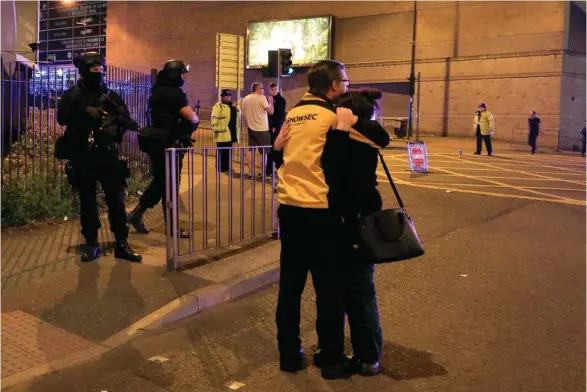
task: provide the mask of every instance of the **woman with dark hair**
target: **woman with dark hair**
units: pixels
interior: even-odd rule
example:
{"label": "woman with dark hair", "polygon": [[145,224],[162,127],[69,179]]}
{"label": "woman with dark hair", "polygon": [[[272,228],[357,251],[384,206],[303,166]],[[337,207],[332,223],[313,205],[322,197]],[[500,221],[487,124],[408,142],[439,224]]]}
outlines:
{"label": "woman with dark hair", "polygon": [[346,264],[347,279],[345,289],[345,307],[351,332],[351,341],[354,355],[350,363],[351,371],[366,376],[377,375],[380,369],[379,362],[383,343],[382,330],[380,325],[374,280],[374,265],[363,259],[361,252],[361,242],[358,234],[360,219],[382,209],[382,199],[377,189],[377,171],[379,149],[389,144],[389,136],[383,127],[374,120],[379,108],[378,100],[382,98],[381,91],[374,89],[362,89],[348,92],[339,96],[335,102],[337,106],[350,109],[363,122],[371,120],[372,131],[379,134],[378,140],[385,140],[385,143],[376,144],[359,134],[351,132],[348,149],[349,191],[353,205],[345,218],[349,235],[347,243],[349,257]]}
{"label": "woman with dark hair", "polygon": [[[367,262],[361,257],[360,240],[358,234],[360,218],[382,209],[382,200],[377,188],[377,179],[378,149],[389,145],[389,135],[381,125],[373,120],[379,106],[377,101],[383,96],[380,90],[364,89],[346,92],[338,96],[334,101],[339,111],[343,108],[351,109],[362,129],[360,133],[351,128],[344,144],[337,140],[337,146],[340,150],[339,156],[345,157],[336,161],[336,171],[345,175],[344,189],[338,189],[335,200],[329,197],[329,208],[344,217],[346,229],[344,238],[339,238],[344,247],[345,261],[344,295],[345,307],[351,330],[351,339],[354,355],[349,364],[349,370],[353,373],[369,376],[378,374],[380,369],[379,361],[382,347],[382,337],[374,283],[374,265]],[[284,148],[289,138],[290,125],[286,122],[275,142],[274,149],[278,151]],[[321,368],[323,361],[319,353],[314,356],[314,363]]]}

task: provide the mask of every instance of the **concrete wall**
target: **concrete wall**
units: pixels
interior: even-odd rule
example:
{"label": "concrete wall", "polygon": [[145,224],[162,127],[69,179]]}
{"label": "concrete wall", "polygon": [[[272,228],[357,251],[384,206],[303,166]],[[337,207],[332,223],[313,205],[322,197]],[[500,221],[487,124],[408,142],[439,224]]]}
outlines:
{"label": "concrete wall", "polygon": [[585,126],[586,112],[586,69],[585,54],[586,36],[585,32],[586,24],[585,10],[576,3],[566,3],[566,24],[565,33],[567,53],[563,57],[562,68],[560,114],[560,137],[559,144],[561,149],[579,149],[581,142],[580,130]]}
{"label": "concrete wall", "polygon": [[[497,122],[496,137],[509,140],[517,129],[526,129],[528,110],[537,110],[540,114],[545,128],[557,133],[560,126],[563,49],[568,43],[569,10],[564,2],[419,2],[418,7],[416,72],[422,72],[421,119],[421,132],[454,135],[470,135],[473,113],[480,102],[486,103],[495,116]],[[405,82],[409,75],[413,10],[413,2],[311,2],[304,6],[291,2],[228,2],[111,2],[108,6],[108,57],[109,63],[144,71],[160,66],[168,59],[174,57],[186,60],[193,66],[186,88],[192,101],[201,98],[203,106],[210,106],[215,100],[215,34],[219,32],[245,35],[248,21],[332,14],[335,18],[334,58],[347,63],[350,79],[355,83]],[[303,71],[282,83],[290,107],[305,91],[305,75]],[[246,71],[245,80],[247,86],[255,80],[263,81],[259,70]],[[403,98],[386,94],[384,108],[404,102]],[[392,110],[396,116],[406,108]]]}
{"label": "concrete wall", "polygon": [[38,1],[16,1],[15,5],[17,20],[17,51],[30,52],[21,54],[24,57],[32,61],[35,61],[35,54],[31,52],[29,44],[37,41],[38,35]]}
{"label": "concrete wall", "polygon": [[1,25],[2,27],[0,47],[5,51],[11,51],[9,52],[2,52],[2,60],[6,71],[11,75],[14,69],[8,70],[8,65],[14,63],[17,59],[16,53],[11,52],[19,52],[20,60],[27,59],[33,61],[35,60],[35,54],[30,50],[29,44],[37,41],[38,29],[37,17],[38,11],[38,2],[34,1],[25,1],[3,0],[1,3]]}

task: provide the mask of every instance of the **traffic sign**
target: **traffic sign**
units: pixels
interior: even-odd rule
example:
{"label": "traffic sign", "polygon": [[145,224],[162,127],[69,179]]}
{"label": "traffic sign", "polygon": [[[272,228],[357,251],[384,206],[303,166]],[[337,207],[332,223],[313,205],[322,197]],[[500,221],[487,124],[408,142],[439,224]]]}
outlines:
{"label": "traffic sign", "polygon": [[240,36],[220,33],[217,33],[216,38],[216,86],[219,90],[224,89],[238,90],[239,91],[244,89],[244,47],[244,36]]}
{"label": "traffic sign", "polygon": [[428,159],[427,150],[426,146],[424,142],[409,142],[407,146],[409,159],[410,170],[413,172],[428,172]]}

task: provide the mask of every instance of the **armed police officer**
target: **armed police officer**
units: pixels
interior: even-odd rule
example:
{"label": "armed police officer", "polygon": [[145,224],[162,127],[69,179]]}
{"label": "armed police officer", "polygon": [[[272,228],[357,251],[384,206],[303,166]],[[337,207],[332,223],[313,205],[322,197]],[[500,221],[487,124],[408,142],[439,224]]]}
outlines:
{"label": "armed police officer", "polygon": [[118,146],[126,129],[136,130],[138,126],[130,117],[129,112],[123,100],[116,92],[108,90],[103,83],[105,60],[101,55],[95,52],[89,52],[73,61],[81,74],[77,84],[66,91],[59,103],[57,117],[59,124],[66,127],[64,136],[56,147],[56,157],[69,160],[67,173],[70,184],[79,191],[82,234],[87,242],[83,250],[82,261],[87,262],[102,256],[98,243],[98,231],[100,227],[96,198],[97,182],[100,182],[105,195],[111,229],[116,239],[115,257],[138,263],[143,258],[130,248],[127,241],[129,232],[125,207],[125,192],[126,180],[129,176],[127,163],[119,159]]}
{"label": "armed police officer", "polygon": [[[140,233],[145,234],[149,233],[149,228],[144,224],[143,216],[147,209],[152,208],[162,200],[164,214],[166,214],[165,198],[166,182],[165,157],[165,149],[173,147],[179,148],[191,146],[191,135],[199,123],[199,119],[196,113],[189,107],[187,97],[182,87],[185,82],[186,75],[189,71],[189,66],[180,60],[169,60],[158,74],[149,102],[149,107],[151,114],[151,126],[142,130],[139,136],[140,149],[149,155],[152,166],[152,181],[142,196],[138,205],[129,215],[129,223]],[[184,153],[178,152],[177,179],[176,183],[179,187],[179,181]],[[185,238],[189,237],[189,233],[180,228],[180,237]]]}

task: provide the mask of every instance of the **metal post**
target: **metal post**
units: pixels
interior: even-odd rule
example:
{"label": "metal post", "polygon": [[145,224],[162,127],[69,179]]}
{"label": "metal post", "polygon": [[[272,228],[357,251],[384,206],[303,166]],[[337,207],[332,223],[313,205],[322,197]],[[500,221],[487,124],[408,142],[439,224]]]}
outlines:
{"label": "metal post", "polygon": [[240,238],[241,242],[245,237],[244,235],[245,225],[245,205],[244,201],[245,195],[245,187],[244,183],[245,177],[244,178],[245,170],[245,159],[246,153],[245,148],[240,148]]}
{"label": "metal post", "polygon": [[216,246],[220,246],[221,242],[221,193],[220,195],[221,189],[220,184],[221,178],[220,174],[221,156],[224,152],[228,152],[223,148],[217,149],[215,158],[216,160],[215,170],[216,174],[215,180],[216,206],[215,205],[216,219],[215,223],[216,225]]}
{"label": "metal post", "polygon": [[[190,235],[189,240],[189,250],[191,254],[194,250],[194,226],[195,204],[195,200],[194,191],[195,187],[194,180],[194,164],[193,160],[194,156],[194,152],[191,148],[187,150],[188,164],[188,197],[189,231]],[[180,180],[182,174],[180,171],[179,176]]]}
{"label": "metal post", "polygon": [[173,222],[174,222],[174,216],[172,216],[175,210],[173,207],[174,180],[175,162],[175,149],[165,151],[166,165],[166,196],[165,214],[167,242],[167,270],[172,273],[176,268],[177,244],[177,239],[175,233]]}
{"label": "metal post", "polygon": [[231,147],[229,151],[229,165],[228,188],[228,240],[227,244],[231,244],[233,240],[232,225],[233,221],[232,217],[233,211],[232,207],[233,199],[233,188],[232,190],[233,182],[233,158],[234,160],[233,153],[233,147]]}
{"label": "metal post", "polygon": [[203,169],[202,178],[202,222],[203,226],[202,233],[202,249],[208,249],[208,242],[207,238],[208,230],[208,198],[207,200],[208,192],[208,170],[207,161],[208,149],[204,148],[202,151],[202,171]]}
{"label": "metal post", "polygon": [[413,105],[415,78],[415,67],[416,45],[416,37],[417,15],[417,1],[414,1],[413,22],[412,46],[411,61],[411,69],[409,81],[409,103],[408,126],[407,136],[409,141],[409,139],[413,129]]}
{"label": "metal post", "polygon": [[418,72],[418,82],[417,97],[417,101],[416,108],[417,106],[416,125],[416,141],[419,141],[419,131],[420,109],[420,105],[421,85],[421,72]]}

